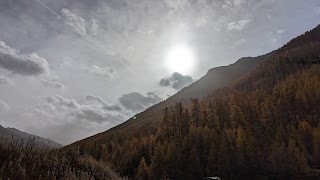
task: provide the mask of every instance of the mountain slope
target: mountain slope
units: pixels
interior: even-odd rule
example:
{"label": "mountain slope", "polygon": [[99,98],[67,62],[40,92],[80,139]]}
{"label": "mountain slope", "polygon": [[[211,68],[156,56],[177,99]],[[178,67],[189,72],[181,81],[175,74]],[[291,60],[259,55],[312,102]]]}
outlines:
{"label": "mountain slope", "polygon": [[[134,124],[140,127],[144,126],[152,121],[157,124],[160,122],[164,107],[172,105],[178,102],[181,102],[185,104],[189,104],[191,98],[197,98],[202,97],[209,94],[218,88],[223,87],[234,81],[238,79],[242,76],[254,69],[256,65],[262,62],[268,58],[272,53],[270,53],[265,55],[257,57],[250,57],[242,58],[233,64],[229,65],[230,66],[217,67],[209,70],[207,74],[203,77],[189,86],[183,89],[176,94],[170,97],[166,100],[149,108],[145,111],[135,116],[135,119],[132,118],[125,122],[103,133],[100,133],[92,137],[94,139],[100,138],[104,138],[105,133],[122,129],[122,130],[127,128]],[[85,141],[91,142],[92,141],[91,137],[85,139]]]}
{"label": "mountain slope", "polygon": [[29,141],[29,139],[34,139],[35,143],[42,146],[53,147],[57,148],[62,147],[62,145],[53,141],[49,139],[47,139],[30,134],[26,133],[14,128],[5,128],[1,126],[0,127],[0,137],[4,138],[9,139],[21,140],[25,142],[25,143]]}
{"label": "mountain slope", "polygon": [[5,128],[0,125],[0,137],[7,138],[7,139],[12,138],[13,135],[15,138],[19,138],[17,137],[12,133]]}
{"label": "mountain slope", "polygon": [[248,57],[242,58],[233,64],[227,66],[217,67],[209,70],[207,74],[198,81],[183,89],[175,95],[169,98],[170,103],[175,102],[186,101],[184,100],[190,101],[190,98],[198,98],[209,94],[219,87],[223,87],[236,80],[240,77],[251,71],[258,64],[262,62],[268,58],[272,53],[270,53],[265,55],[257,57]]}
{"label": "mountain slope", "polygon": [[[207,75],[167,100],[149,109],[115,128],[75,143],[68,147],[80,147],[82,153],[88,153],[111,164],[123,174],[139,179],[158,179],[162,178],[179,179],[200,179],[204,176],[218,175],[225,179],[240,179],[244,177],[251,179],[259,179],[269,177],[284,179],[311,177],[319,177],[318,171],[312,168],[320,166],[320,150],[319,146],[320,132],[319,120],[320,116],[320,25],[314,29],[295,39],[276,51],[270,54],[256,58],[245,58],[227,67],[215,68],[209,71]],[[193,100],[192,104],[186,103],[190,97],[206,97],[199,100]],[[219,79],[214,77],[223,77],[224,81]],[[179,102],[185,102],[182,104],[174,104]]]}

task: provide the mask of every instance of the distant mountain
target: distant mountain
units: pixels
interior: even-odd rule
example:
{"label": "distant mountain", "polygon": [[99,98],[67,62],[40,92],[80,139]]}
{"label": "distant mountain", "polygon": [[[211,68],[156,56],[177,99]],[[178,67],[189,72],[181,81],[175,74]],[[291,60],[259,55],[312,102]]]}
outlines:
{"label": "distant mountain", "polygon": [[[60,148],[47,148],[50,147],[60,147],[61,145],[46,139],[36,137],[36,136],[25,133],[13,128],[5,128],[0,125],[0,162],[1,168],[0,175],[0,179],[13,179],[17,180],[32,179],[39,179],[44,180],[59,179],[64,180],[77,179],[81,180],[96,179],[107,180],[128,179],[126,178],[122,178],[108,166],[108,164],[96,160],[89,155],[80,155],[79,149],[67,150],[65,151]],[[30,138],[35,140],[28,141]]]}
{"label": "distant mountain", "polygon": [[10,137],[14,136],[14,138],[19,138],[17,137],[10,131],[0,125],[0,137],[7,138],[12,138]]}
{"label": "distant mountain", "polygon": [[12,138],[16,140],[23,140],[25,143],[29,141],[30,140],[34,140],[37,145],[51,147],[57,148],[62,147],[62,145],[51,140],[50,139],[46,139],[41,137],[26,133],[14,128],[5,128],[0,125],[0,137],[8,139],[12,139]]}
{"label": "distant mountain", "polygon": [[242,58],[235,63],[228,66],[213,68],[202,78],[161,103],[153,106],[125,122],[107,131],[74,143],[64,148],[78,147],[83,154],[89,154],[96,158],[110,164],[123,175],[139,179],[201,179],[206,176],[218,175],[224,179],[292,179],[319,179],[320,155],[320,63],[320,25],[314,29],[296,38],[277,50],[263,56]]}

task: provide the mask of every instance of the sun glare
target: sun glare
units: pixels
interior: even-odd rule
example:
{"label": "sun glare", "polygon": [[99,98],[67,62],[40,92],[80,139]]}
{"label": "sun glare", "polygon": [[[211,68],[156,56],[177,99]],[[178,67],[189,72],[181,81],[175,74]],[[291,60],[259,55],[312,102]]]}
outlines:
{"label": "sun glare", "polygon": [[192,50],[190,47],[183,44],[178,44],[180,45],[173,46],[169,51],[166,58],[166,66],[170,72],[178,72],[182,74],[187,74],[191,72],[193,70],[195,62],[193,61],[195,60],[193,51]]}

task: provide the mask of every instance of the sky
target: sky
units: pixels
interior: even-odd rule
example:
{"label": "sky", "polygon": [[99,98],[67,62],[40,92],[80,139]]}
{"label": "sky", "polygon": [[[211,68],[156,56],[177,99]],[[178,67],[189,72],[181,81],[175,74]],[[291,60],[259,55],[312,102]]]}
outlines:
{"label": "sky", "polygon": [[262,55],[280,47],[293,38],[317,26],[320,22],[320,0],[314,0],[67,0],[0,0],[0,125],[14,128],[52,140],[65,145],[106,130],[119,124],[138,113],[174,94],[206,74],[209,69],[214,67],[228,65],[243,57]]}

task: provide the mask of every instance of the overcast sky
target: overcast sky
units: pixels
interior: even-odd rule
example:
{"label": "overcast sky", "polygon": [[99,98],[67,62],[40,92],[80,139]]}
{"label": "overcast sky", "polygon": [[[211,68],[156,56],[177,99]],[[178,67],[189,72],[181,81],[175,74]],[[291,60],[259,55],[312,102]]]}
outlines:
{"label": "overcast sky", "polygon": [[[209,69],[218,66],[231,64],[243,56],[256,56],[275,50],[294,37],[315,27],[320,21],[320,0],[314,0],[67,0],[0,0],[0,126],[12,127],[66,144],[106,130],[126,120],[130,117],[152,105],[161,101],[206,74]],[[177,46],[187,47],[183,54],[192,54],[192,66],[187,72],[184,68],[177,68],[180,64],[168,65],[168,58]]]}

